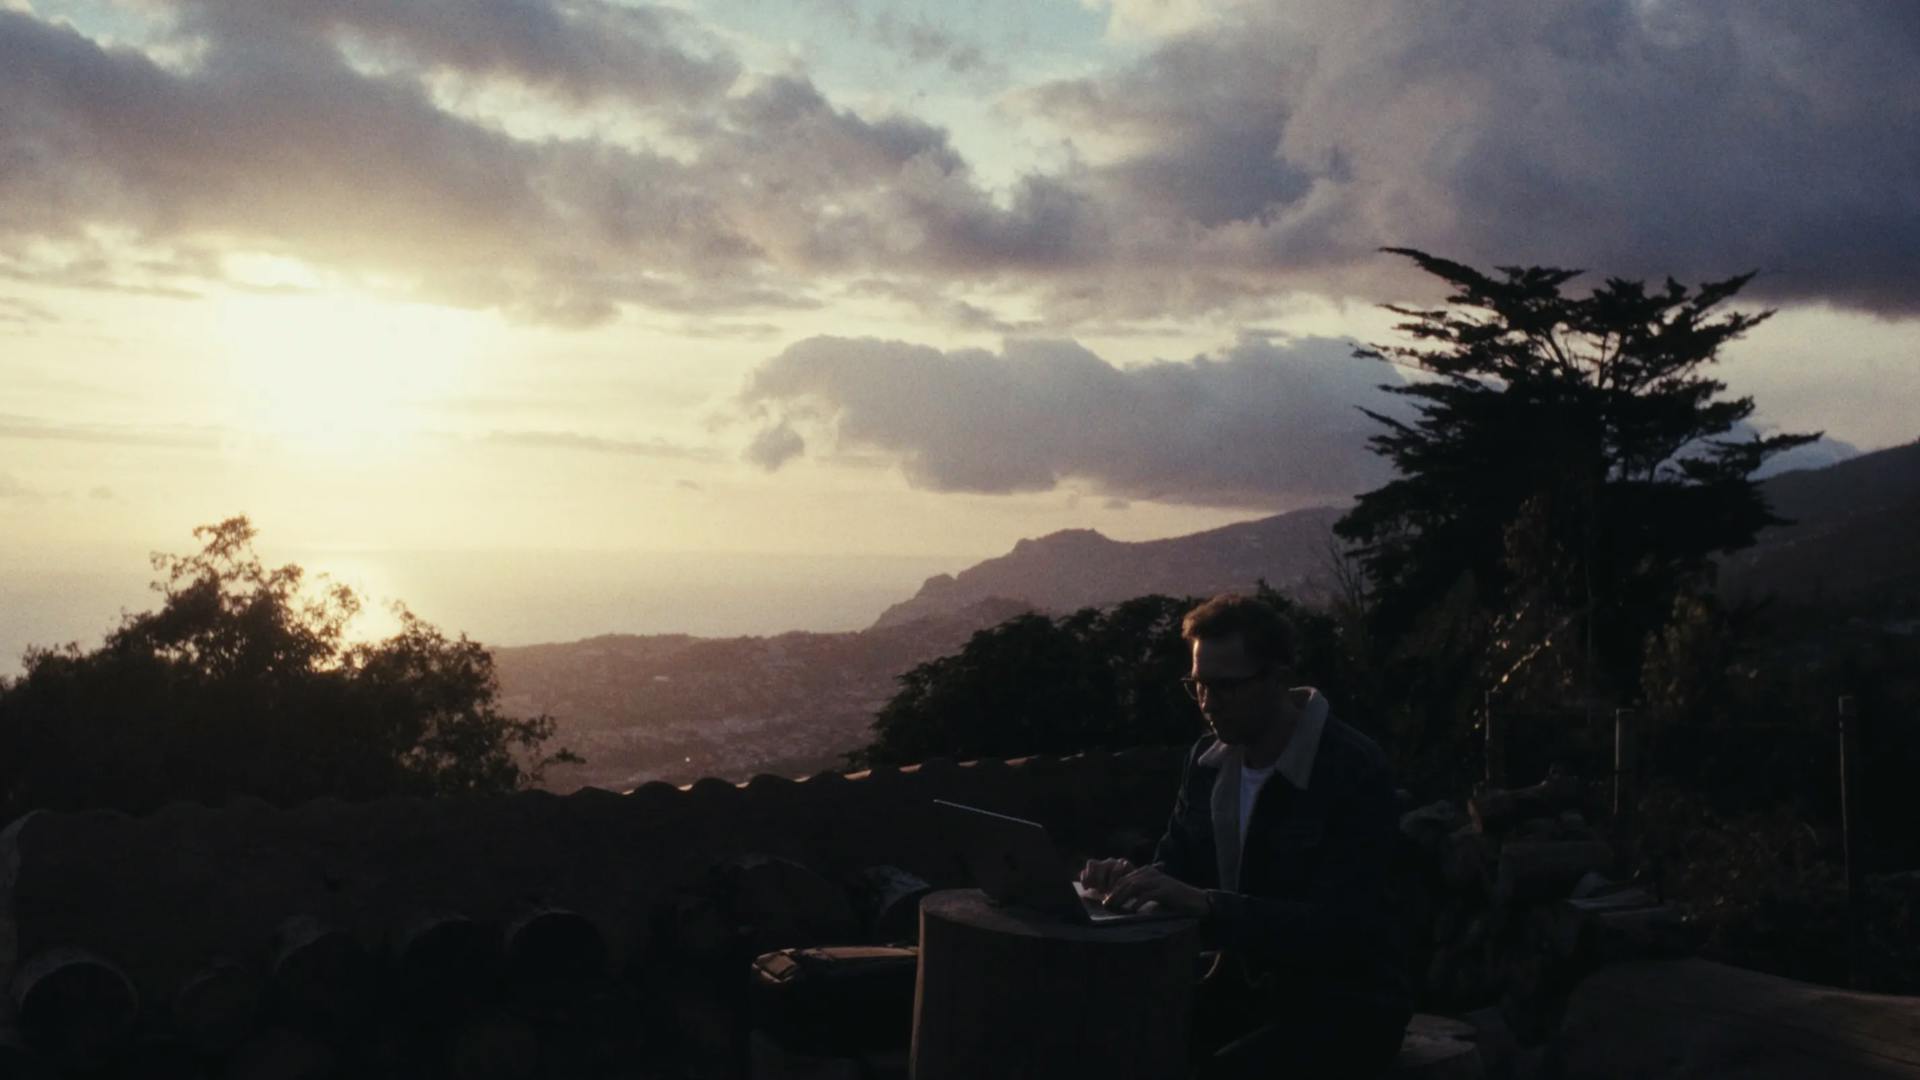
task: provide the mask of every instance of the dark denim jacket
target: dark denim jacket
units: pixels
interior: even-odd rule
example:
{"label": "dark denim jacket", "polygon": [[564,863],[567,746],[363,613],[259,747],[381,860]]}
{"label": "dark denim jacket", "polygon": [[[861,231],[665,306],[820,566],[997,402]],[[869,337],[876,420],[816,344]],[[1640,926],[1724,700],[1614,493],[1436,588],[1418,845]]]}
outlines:
{"label": "dark denim jacket", "polygon": [[[1236,834],[1239,751],[1217,747],[1212,735],[1201,738],[1189,753],[1172,816],[1154,861],[1175,878],[1209,890],[1214,912],[1203,929],[1216,947],[1242,960],[1251,975],[1276,975],[1283,991],[1347,996],[1399,1012],[1408,1008],[1410,992],[1403,964],[1404,933],[1389,897],[1389,878],[1398,831],[1394,789],[1384,751],[1365,734],[1328,716],[1305,790],[1297,788],[1278,771],[1264,784],[1254,804],[1235,889],[1222,891],[1216,835],[1229,842]],[[1228,799],[1234,808],[1220,820]]]}

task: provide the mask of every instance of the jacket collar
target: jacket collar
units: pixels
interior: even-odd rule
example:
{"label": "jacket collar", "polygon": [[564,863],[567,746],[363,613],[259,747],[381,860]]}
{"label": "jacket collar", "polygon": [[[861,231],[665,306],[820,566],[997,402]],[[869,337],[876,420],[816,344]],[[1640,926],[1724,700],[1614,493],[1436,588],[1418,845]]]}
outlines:
{"label": "jacket collar", "polygon": [[[1227,891],[1238,891],[1243,834],[1239,819],[1239,793],[1244,756],[1244,749],[1217,741],[1196,759],[1196,764],[1218,768],[1210,798],[1210,815],[1213,828],[1218,886]],[[1276,771],[1297,788],[1304,790],[1310,777],[1329,711],[1326,699],[1312,688],[1298,688],[1308,696],[1288,743],[1275,765]]]}
{"label": "jacket collar", "polygon": [[[1295,688],[1295,694],[1305,693],[1307,699],[1300,710],[1295,729],[1275,765],[1276,771],[1298,789],[1307,790],[1329,712],[1328,700],[1313,687]],[[1236,786],[1240,769],[1244,767],[1244,749],[1217,741],[1196,759],[1196,764],[1209,767],[1223,767],[1231,757]]]}

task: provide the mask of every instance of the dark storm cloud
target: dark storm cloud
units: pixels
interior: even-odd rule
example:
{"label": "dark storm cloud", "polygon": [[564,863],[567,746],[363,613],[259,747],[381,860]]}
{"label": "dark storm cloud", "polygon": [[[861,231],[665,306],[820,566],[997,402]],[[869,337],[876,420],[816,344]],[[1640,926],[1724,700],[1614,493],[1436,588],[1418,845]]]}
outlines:
{"label": "dark storm cloud", "polygon": [[1369,254],[1384,243],[1421,247],[1480,263],[1541,262],[1637,276],[1715,277],[1758,268],[1754,293],[1779,299],[1820,300],[1889,313],[1920,312],[1920,141],[1910,133],[1920,96],[1920,6],[1891,2],[1796,3],[1785,0],[1585,0],[1353,5],[1340,0],[1301,0],[1175,38],[1127,70],[1037,87],[1026,102],[1083,134],[1130,139],[1130,151],[1096,168],[1085,184],[1109,212],[1152,223],[1129,234],[1131,263],[1169,266],[1189,258],[1218,270],[1217,287],[1253,290],[1282,283],[1379,295],[1379,275],[1402,273]]}
{"label": "dark storm cloud", "polygon": [[[1026,88],[1008,98],[1069,136],[1064,164],[991,189],[941,128],[906,114],[842,108],[803,74],[754,75],[687,11],[595,0],[427,0],[399,5],[323,0],[145,0],[170,20],[178,59],[165,63],[19,11],[0,11],[0,270],[37,281],[180,292],[223,277],[222,253],[236,249],[292,256],[399,291],[563,325],[594,325],[633,305],[694,315],[739,315],[818,305],[839,280],[894,281],[948,323],[975,328],[1073,327],[1205,314],[1256,315],[1288,289],[1375,300],[1403,295],[1419,278],[1378,246],[1417,246],[1476,264],[1537,262],[1688,281],[1760,269],[1753,294],[1905,315],[1920,310],[1920,83],[1920,7],[1892,0],[1578,0],[1354,5],[1343,0],[1294,0],[1236,14],[1170,40],[1120,68]],[[622,138],[522,136],[468,111],[465,91],[505,82],[563,110],[604,110],[636,126]],[[965,45],[894,21],[896,45],[956,64]],[[979,295],[1018,295],[1020,318],[979,306]],[[134,268],[118,260],[129,244],[149,254]]]}
{"label": "dark storm cloud", "polygon": [[1250,340],[1216,355],[1121,370],[1071,341],[1011,341],[998,353],[979,350],[943,351],[894,341],[816,337],[797,343],[753,372],[743,402],[773,417],[760,439],[781,452],[761,454],[762,464],[774,468],[803,449],[791,426],[822,425],[840,449],[876,451],[894,458],[912,485],[932,490],[1001,493],[1050,490],[1070,478],[1113,498],[1280,509],[1348,496],[1384,480],[1383,468],[1364,446],[1375,426],[1355,406],[1398,411],[1379,384],[1401,382],[1393,368],[1352,358],[1350,343],[1314,338],[1283,346]]}

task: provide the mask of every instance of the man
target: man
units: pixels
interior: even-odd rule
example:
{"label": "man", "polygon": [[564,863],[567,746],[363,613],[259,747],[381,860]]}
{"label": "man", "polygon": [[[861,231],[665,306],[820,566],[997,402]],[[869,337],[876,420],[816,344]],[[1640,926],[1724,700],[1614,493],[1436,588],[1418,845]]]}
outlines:
{"label": "man", "polygon": [[1389,867],[1398,827],[1386,756],[1370,738],[1331,716],[1327,700],[1311,687],[1292,687],[1295,634],[1284,616],[1261,600],[1232,594],[1216,597],[1186,614],[1181,629],[1192,650],[1191,676],[1183,681],[1212,729],[1190,751],[1171,818],[1150,865],[1136,867],[1124,859],[1092,860],[1081,873],[1083,882],[1126,911],[1150,901],[1201,917],[1203,936],[1220,950],[1221,961],[1200,988],[1194,1023],[1202,1076],[1375,1076],[1392,1064],[1411,1011],[1396,925],[1387,897]]}

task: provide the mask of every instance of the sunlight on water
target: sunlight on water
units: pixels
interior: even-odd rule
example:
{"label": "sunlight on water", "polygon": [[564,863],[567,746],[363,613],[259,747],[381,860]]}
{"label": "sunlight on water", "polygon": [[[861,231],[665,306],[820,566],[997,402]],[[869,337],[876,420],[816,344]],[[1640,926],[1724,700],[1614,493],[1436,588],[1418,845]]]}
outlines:
{"label": "sunlight on water", "polygon": [[[292,551],[285,558],[306,568],[309,586],[323,573],[355,590],[364,606],[349,633],[354,642],[379,640],[400,629],[389,605],[397,599],[445,632],[500,646],[567,641],[608,633],[687,633],[703,636],[770,635],[792,630],[841,631],[865,628],[889,605],[910,598],[928,575],[959,570],[968,560],[909,557],[842,557],[552,552]],[[7,566],[0,576],[0,675],[18,675],[24,648],[73,641],[92,648],[119,622],[120,611],[150,611],[158,602],[140,557],[130,554],[120,571],[107,573]]]}

